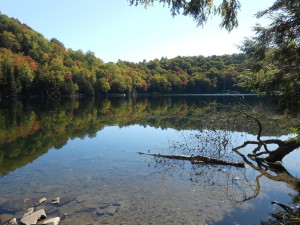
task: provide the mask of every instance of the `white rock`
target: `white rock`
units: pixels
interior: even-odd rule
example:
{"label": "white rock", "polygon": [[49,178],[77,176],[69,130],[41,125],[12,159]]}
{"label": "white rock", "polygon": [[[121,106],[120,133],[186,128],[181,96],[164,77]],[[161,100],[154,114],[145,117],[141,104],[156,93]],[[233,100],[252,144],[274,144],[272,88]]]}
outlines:
{"label": "white rock", "polygon": [[45,218],[47,217],[45,212],[42,208],[41,210],[39,210],[27,216],[22,218],[21,220],[21,224],[22,223],[26,225],[38,224],[36,223],[40,220],[46,219]]}
{"label": "white rock", "polygon": [[43,197],[44,198],[39,199],[38,204],[37,202],[38,205],[43,203],[43,202],[47,201],[47,198]]}
{"label": "white rock", "polygon": [[60,221],[60,217],[54,217],[56,218],[52,218],[46,219],[37,223],[37,224],[46,225],[58,225]]}
{"label": "white rock", "polygon": [[61,197],[58,197],[56,198],[52,200],[51,199],[51,203],[55,204],[59,204],[60,198]]}
{"label": "white rock", "polygon": [[17,225],[17,221],[16,218],[11,218],[13,219],[9,220],[8,224],[11,225]]}
{"label": "white rock", "polygon": [[28,208],[26,212],[23,216],[24,217],[26,217],[32,214],[33,212],[34,214],[34,208],[32,207],[30,208]]}

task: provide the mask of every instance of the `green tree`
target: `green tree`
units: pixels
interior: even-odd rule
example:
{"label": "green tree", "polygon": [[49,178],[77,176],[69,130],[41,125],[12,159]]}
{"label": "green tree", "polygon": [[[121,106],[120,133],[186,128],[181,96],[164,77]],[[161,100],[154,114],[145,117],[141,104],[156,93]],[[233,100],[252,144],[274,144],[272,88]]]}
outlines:
{"label": "green tree", "polygon": [[95,82],[95,78],[91,71],[86,68],[82,68],[79,72],[80,73],[74,74],[74,80],[77,85],[78,85],[79,91],[81,93],[87,95],[94,95],[95,93],[93,86]]}
{"label": "green tree", "polygon": [[20,67],[15,67],[15,74],[16,78],[20,81],[22,87],[22,91],[25,95],[27,93],[31,85],[34,78],[34,76],[28,64],[24,64]]}
{"label": "green tree", "polygon": [[[295,113],[299,113],[300,101],[300,22],[300,1],[296,0],[276,0],[271,7],[257,14],[257,18],[268,17],[270,22],[266,28],[258,24],[255,28],[256,36],[246,40],[241,48],[249,58],[248,65],[252,71],[247,73],[241,78],[243,81],[242,86],[250,88],[262,94],[266,94],[273,97],[281,105],[282,109],[287,109]],[[207,21],[207,16],[213,13],[221,15],[222,19],[221,27],[225,27],[229,31],[237,25],[237,11],[240,6],[237,0],[224,0],[218,7],[214,7],[213,1],[199,0],[156,0],[128,0],[132,4],[142,4],[146,6],[150,5],[155,2],[161,2],[169,6],[173,15],[179,14],[182,9],[183,15],[192,15],[201,25]],[[269,154],[263,160],[269,162],[281,161],[285,156],[300,146],[300,137],[299,126],[295,129],[296,137],[286,141],[276,140],[268,140],[264,141],[260,140],[262,125],[255,117],[255,121],[259,124],[259,130],[257,138],[258,148],[252,153],[255,158],[263,154]],[[215,67],[212,60],[204,70],[215,87],[220,76],[219,72],[215,69],[207,71],[210,67]],[[266,142],[277,144],[278,148],[273,151],[267,151]],[[151,80],[153,86],[158,86],[160,79],[159,75],[155,75]],[[258,152],[263,145],[266,152]],[[223,67],[222,62],[217,65]],[[213,59],[218,58],[213,55]],[[245,147],[245,144],[239,147]]]}
{"label": "green tree", "polygon": [[[77,92],[88,95],[111,92],[120,93],[149,93],[154,92],[183,93],[187,93],[191,90],[199,89],[196,84],[193,74],[198,73],[204,74],[204,79],[209,70],[212,66],[216,68],[216,74],[222,74],[230,65],[234,68],[241,65],[243,60],[238,60],[239,56],[187,57],[177,57],[173,59],[161,58],[161,60],[155,59],[148,62],[145,60],[140,63],[133,63],[120,60],[116,63],[105,63],[100,59],[96,57],[92,51],[88,51],[85,53],[81,50],[66,49],[62,42],[55,38],[48,40],[28,26],[4,15],[0,13],[0,63],[3,64],[5,59],[11,62],[8,71],[6,66],[2,64],[0,82],[2,95],[28,94],[41,95],[51,97],[65,95],[73,96],[75,92]],[[207,92],[212,91],[216,92],[212,86],[207,88]],[[211,2],[211,10],[215,7]],[[145,2],[139,1],[139,3],[147,3]]]}
{"label": "green tree", "polygon": [[257,14],[257,18],[267,17],[271,19],[270,24],[266,27],[259,25],[255,26],[256,36],[247,39],[241,48],[249,58],[248,66],[251,71],[242,76],[242,85],[258,93],[269,95],[280,104],[281,109],[287,109],[298,114],[300,105],[300,19],[300,1],[288,0],[277,0],[271,7]]}
{"label": "green tree", "polygon": [[168,92],[170,89],[170,84],[167,79],[167,78],[158,74],[156,74],[151,78],[150,79],[150,87],[152,91],[157,92],[163,92],[161,93]]}
{"label": "green tree", "polygon": [[0,45],[1,47],[9,49],[15,52],[16,52],[21,48],[19,43],[15,35],[11,32],[7,31],[3,31],[0,35]]}
{"label": "green tree", "polygon": [[16,95],[20,93],[22,89],[20,82],[16,77],[16,75],[13,62],[12,61],[10,58],[5,58],[1,63],[1,75],[2,73],[0,86],[1,88],[2,96],[11,96]]}
{"label": "green tree", "polygon": [[196,21],[198,25],[204,25],[210,17],[212,15],[221,17],[220,27],[230,30],[229,31],[238,26],[237,14],[240,8],[240,4],[238,0],[223,0],[219,5],[215,5],[213,0],[128,0],[131,5],[138,5],[140,4],[146,7],[151,6],[155,2],[164,3],[162,4],[170,6],[171,14],[174,16],[182,13],[183,15],[190,16]]}
{"label": "green tree", "polygon": [[123,76],[119,74],[114,74],[113,76],[112,74],[111,83],[111,91],[114,93],[123,93],[127,91],[127,84],[124,76]]}
{"label": "green tree", "polygon": [[110,86],[110,85],[107,79],[103,77],[102,77],[100,78],[99,78],[97,82],[98,88],[100,93],[106,93],[111,89]]}

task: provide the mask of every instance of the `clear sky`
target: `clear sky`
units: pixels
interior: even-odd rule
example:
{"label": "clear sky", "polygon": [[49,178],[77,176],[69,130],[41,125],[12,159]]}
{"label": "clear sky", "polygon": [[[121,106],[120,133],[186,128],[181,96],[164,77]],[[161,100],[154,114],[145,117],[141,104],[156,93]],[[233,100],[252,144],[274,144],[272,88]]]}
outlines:
{"label": "clear sky", "polygon": [[271,4],[275,0],[240,0],[242,5],[242,9],[239,15],[239,28],[229,33],[225,30],[219,28],[220,18],[214,18],[207,23],[204,28],[196,26],[196,22],[191,17],[181,16],[172,17],[168,8],[156,2],[154,6],[146,9],[141,6],[129,6],[128,0],[0,0],[0,9],[1,13],[16,18],[21,22],[26,24],[40,33],[50,40],[53,36],[64,43],[65,47],[76,50],[80,49],[84,51],[91,50],[98,57],[106,62],[111,61],[115,62],[119,59],[129,61],[138,62],[144,59],[149,60],[163,57],[172,58],[178,56],[218,55],[235,53],[239,51],[236,46],[246,37],[252,35],[251,28],[257,21],[254,16],[256,12],[263,9]]}

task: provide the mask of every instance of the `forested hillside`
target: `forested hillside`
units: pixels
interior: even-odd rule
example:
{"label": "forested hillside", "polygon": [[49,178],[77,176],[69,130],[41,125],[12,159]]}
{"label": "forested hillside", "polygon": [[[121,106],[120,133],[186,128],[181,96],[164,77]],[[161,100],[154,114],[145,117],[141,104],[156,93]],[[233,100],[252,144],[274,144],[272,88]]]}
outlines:
{"label": "forested hillside", "polygon": [[35,95],[39,96],[52,97],[83,95],[114,94],[119,93],[125,94],[148,93],[219,93],[227,90],[243,92],[246,91],[236,86],[238,76],[246,69],[244,65],[245,55],[239,54],[206,57],[202,56],[186,57],[178,57],[171,59],[164,58],[134,63],[120,60],[116,63],[105,63],[90,51],[86,52],[79,50],[66,49],[63,43],[55,38],[48,40],[28,26],[6,15],[0,14],[0,98],[7,96],[30,96]]}

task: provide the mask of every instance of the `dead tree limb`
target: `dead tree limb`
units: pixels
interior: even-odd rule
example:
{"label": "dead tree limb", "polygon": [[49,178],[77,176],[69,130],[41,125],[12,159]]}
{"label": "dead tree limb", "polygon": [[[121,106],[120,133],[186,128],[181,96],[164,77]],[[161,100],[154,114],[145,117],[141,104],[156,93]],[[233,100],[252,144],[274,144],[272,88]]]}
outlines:
{"label": "dead tree limb", "polygon": [[[277,139],[272,139],[262,140],[261,137],[263,128],[261,122],[256,117],[245,112],[240,112],[237,114],[233,116],[235,116],[244,115],[252,119],[257,123],[258,129],[257,138],[256,136],[257,141],[246,141],[241,145],[233,149],[238,150],[247,146],[248,145],[255,145],[257,146],[253,149],[252,154],[248,154],[249,157],[252,158],[258,159],[261,155],[267,155],[260,159],[262,159],[267,162],[271,162],[282,161],[283,158],[290,153],[296,149],[300,147],[300,141],[295,138],[294,138],[284,141]],[[275,150],[269,150],[267,145],[271,145],[274,144],[278,146]]]}
{"label": "dead tree limb", "polygon": [[235,162],[227,161],[219,159],[203,156],[198,155],[194,156],[186,155],[171,155],[157,154],[142,152],[138,152],[138,154],[148,155],[161,158],[167,158],[177,160],[185,160],[189,161],[193,164],[210,164],[223,165],[239,167],[245,167],[244,163],[242,162]]}
{"label": "dead tree limb", "polygon": [[[298,189],[300,185],[300,180],[289,173],[282,165],[278,164],[271,163],[269,162],[268,161],[267,166],[264,170],[261,166],[257,166],[250,162],[246,156],[240,152],[239,152],[237,148],[234,148],[233,151],[243,158],[244,162],[249,166],[260,173],[262,175],[263,175],[268,178],[275,181],[279,181],[284,182]],[[257,162],[258,164],[260,163],[258,162]]]}
{"label": "dead tree limb", "polygon": [[286,140],[288,141],[284,141],[282,144],[281,143],[277,149],[271,152],[270,153],[265,159],[265,161],[270,162],[282,161],[283,158],[290,153],[296,149],[300,147],[300,142],[297,140]]}

